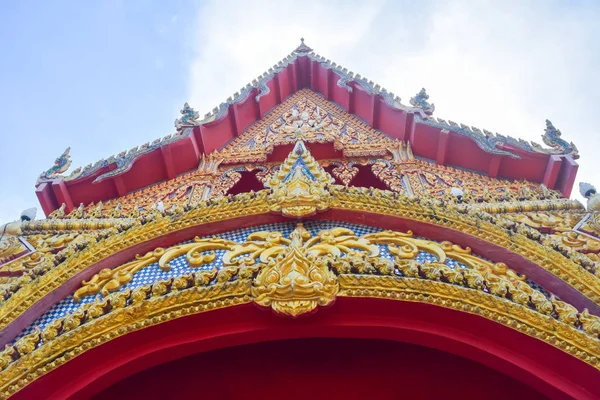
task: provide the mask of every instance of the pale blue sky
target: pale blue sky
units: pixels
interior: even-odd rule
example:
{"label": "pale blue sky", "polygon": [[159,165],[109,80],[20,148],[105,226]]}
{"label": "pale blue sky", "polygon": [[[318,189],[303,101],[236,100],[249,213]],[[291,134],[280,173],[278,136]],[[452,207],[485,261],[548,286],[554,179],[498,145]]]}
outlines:
{"label": "pale blue sky", "polygon": [[302,35],[317,52],[383,85],[406,101],[424,85],[436,106],[436,116],[539,142],[547,117],[563,132],[563,137],[579,146],[582,157],[579,178],[600,186],[599,163],[600,139],[596,109],[600,101],[600,1],[374,1],[368,2],[314,1],[95,1],[29,1],[6,0],[0,3],[0,222],[17,219],[21,210],[38,204],[33,191],[36,178],[69,145],[75,168],[172,133],[177,111],[186,100],[203,115],[294,49]]}

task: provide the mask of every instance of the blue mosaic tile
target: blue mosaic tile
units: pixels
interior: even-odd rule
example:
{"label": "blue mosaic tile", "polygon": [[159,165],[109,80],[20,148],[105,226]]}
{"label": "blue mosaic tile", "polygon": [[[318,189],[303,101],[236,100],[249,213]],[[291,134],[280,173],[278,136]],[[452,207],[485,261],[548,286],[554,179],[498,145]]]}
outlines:
{"label": "blue mosaic tile", "polygon": [[[223,264],[222,259],[225,250],[215,251],[216,256],[213,262],[200,268],[191,268],[187,262],[185,254],[170,261],[171,268],[167,271],[161,270],[156,262],[136,273],[131,282],[124,286],[120,290],[132,289],[149,284],[159,280],[164,280],[180,276],[204,269],[209,270],[214,267],[221,268]],[[72,294],[56,304],[25,329],[16,339],[30,333],[37,327],[43,329],[52,321],[73,312],[81,306],[101,297],[101,295],[84,297],[79,303],[74,301]],[[279,231],[287,238],[296,227],[296,222],[287,222],[285,223],[267,224],[204,237],[216,237],[243,243],[251,233],[262,231]],[[340,227],[347,228],[353,231],[358,236],[382,231],[384,229],[340,221],[304,221],[304,226],[314,237],[319,231]],[[437,257],[421,250],[415,260],[420,263],[438,262]],[[378,245],[381,256],[393,261],[393,256],[388,250],[387,245]],[[452,268],[468,268],[458,261],[447,259],[446,264]],[[540,286],[528,281],[531,286],[539,290]]]}

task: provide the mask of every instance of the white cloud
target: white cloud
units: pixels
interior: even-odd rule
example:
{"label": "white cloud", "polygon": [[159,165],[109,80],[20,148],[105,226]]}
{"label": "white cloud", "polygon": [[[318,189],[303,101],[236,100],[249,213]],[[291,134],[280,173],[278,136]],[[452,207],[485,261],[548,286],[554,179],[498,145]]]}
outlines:
{"label": "white cloud", "polygon": [[190,102],[203,113],[207,112],[287,55],[300,43],[300,38],[304,36],[307,44],[326,54],[330,50],[336,48],[353,48],[369,28],[372,21],[382,5],[380,1],[351,3],[341,2],[329,3],[318,1],[262,1],[242,2],[214,1],[208,3],[200,10],[196,35],[196,57],[191,67],[191,87]]}
{"label": "white cloud", "polygon": [[563,133],[563,138],[576,143],[581,151],[579,178],[600,185],[597,172],[600,161],[595,153],[600,149],[600,138],[591,118],[600,99],[600,80],[595,72],[600,65],[600,27],[594,22],[600,14],[597,4],[510,1],[500,2],[464,1],[442,2],[393,2],[385,4],[380,2],[261,1],[245,2],[214,1],[207,4],[199,11],[194,60],[190,71],[190,103],[202,113],[207,112],[291,51],[302,36],[315,51],[379,83],[402,97],[405,103],[423,86],[427,88],[439,116],[516,137],[539,141],[544,127],[544,119],[549,118]]}

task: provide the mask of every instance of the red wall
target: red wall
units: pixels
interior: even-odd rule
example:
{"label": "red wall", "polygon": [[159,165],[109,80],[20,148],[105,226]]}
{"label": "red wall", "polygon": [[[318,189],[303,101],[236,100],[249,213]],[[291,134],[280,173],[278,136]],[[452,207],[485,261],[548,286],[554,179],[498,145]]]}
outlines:
{"label": "red wall", "polygon": [[522,399],[534,400],[544,398],[541,394],[507,376],[469,360],[433,349],[403,343],[361,339],[300,339],[241,346],[199,354],[160,365],[127,378],[98,394],[93,399],[196,399],[200,398],[209,399],[362,399]]}

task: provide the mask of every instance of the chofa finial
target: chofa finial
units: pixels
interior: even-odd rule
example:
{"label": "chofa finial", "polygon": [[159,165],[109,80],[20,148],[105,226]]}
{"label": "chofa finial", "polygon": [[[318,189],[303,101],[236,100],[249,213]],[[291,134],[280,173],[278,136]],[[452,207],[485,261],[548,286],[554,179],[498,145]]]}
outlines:
{"label": "chofa finial", "polygon": [[51,179],[67,171],[71,164],[70,151],[70,147],[68,147],[59,157],[55,159],[54,165],[46,171],[41,174],[38,181],[46,179]]}
{"label": "chofa finial", "polygon": [[186,102],[180,112],[182,115],[180,118],[176,119],[174,124],[177,130],[181,130],[184,126],[189,125],[194,125],[198,123],[199,113],[196,111]]}
{"label": "chofa finial", "polygon": [[543,134],[542,138],[544,143],[549,146],[553,148],[552,152],[558,154],[573,154],[577,159],[578,155],[578,151],[575,145],[566,141],[561,138],[561,131],[554,126],[550,120],[546,119],[546,127]]}
{"label": "chofa finial", "polygon": [[416,107],[421,109],[428,115],[432,115],[435,109],[435,105],[428,102],[429,96],[426,92],[425,88],[422,88],[414,97],[409,100],[410,104]]}

